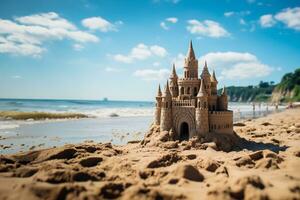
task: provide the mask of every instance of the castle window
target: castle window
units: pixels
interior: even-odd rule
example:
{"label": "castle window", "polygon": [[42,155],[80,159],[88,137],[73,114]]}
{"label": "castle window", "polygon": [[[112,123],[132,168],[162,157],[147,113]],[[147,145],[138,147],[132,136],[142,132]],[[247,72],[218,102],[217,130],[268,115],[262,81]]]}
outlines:
{"label": "castle window", "polygon": [[185,94],[184,93],[184,88],[182,87],[181,86],[180,91],[181,95]]}
{"label": "castle window", "polygon": [[187,90],[187,94],[190,94],[190,87],[188,87]]}
{"label": "castle window", "polygon": [[194,91],[194,96],[197,96],[197,88],[195,86]]}
{"label": "castle window", "polygon": [[204,108],[206,108],[206,102],[203,102]]}
{"label": "castle window", "polygon": [[166,102],[166,108],[168,108],[168,102]]}
{"label": "castle window", "polygon": [[215,110],[215,105],[213,105],[213,110]]}

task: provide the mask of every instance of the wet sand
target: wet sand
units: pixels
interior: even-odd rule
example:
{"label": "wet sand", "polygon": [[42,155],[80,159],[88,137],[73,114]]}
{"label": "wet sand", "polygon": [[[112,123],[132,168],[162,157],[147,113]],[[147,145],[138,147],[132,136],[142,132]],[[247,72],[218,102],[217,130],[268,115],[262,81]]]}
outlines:
{"label": "wet sand", "polygon": [[0,199],[152,199],[300,199],[300,109],[293,109],[258,119],[242,121],[235,124],[234,129],[236,133],[236,142],[234,146],[219,143],[218,141],[201,144],[195,140],[181,142],[175,141],[169,141],[162,135],[152,136],[149,132],[143,142],[133,141],[126,145],[119,146],[115,145],[90,142],[79,144],[47,149],[9,155],[2,155],[0,159]]}

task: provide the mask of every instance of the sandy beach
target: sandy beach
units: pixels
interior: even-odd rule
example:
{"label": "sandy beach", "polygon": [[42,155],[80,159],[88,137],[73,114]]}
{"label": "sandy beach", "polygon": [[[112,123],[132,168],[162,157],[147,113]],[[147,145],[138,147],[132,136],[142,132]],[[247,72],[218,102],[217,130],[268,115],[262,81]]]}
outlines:
{"label": "sandy beach", "polygon": [[0,155],[0,199],[300,199],[300,109],[298,108],[270,115],[262,118],[235,123],[234,130],[239,137],[238,142],[229,152],[222,151],[217,143],[212,142],[199,144],[196,140],[182,142],[166,141],[161,137],[157,141],[143,142],[133,141],[126,145],[118,146],[107,143],[103,144],[92,141],[75,145],[71,144],[61,147],[32,151],[9,155]]}

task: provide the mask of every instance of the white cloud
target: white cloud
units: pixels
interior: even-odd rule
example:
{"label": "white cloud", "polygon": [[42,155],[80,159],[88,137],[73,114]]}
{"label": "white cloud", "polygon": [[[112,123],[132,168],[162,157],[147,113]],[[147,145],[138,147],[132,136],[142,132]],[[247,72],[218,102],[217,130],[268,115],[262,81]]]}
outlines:
{"label": "white cloud", "polygon": [[219,23],[211,20],[205,20],[201,22],[197,20],[193,19],[194,20],[189,20],[188,23],[187,30],[192,34],[200,35],[209,37],[218,38],[222,37],[226,37],[230,35],[228,31],[222,27]]}
{"label": "white cloud", "polygon": [[226,17],[230,17],[234,15],[242,17],[247,15],[251,14],[251,11],[247,10],[244,10],[240,11],[233,11],[225,12],[224,15]]}
{"label": "white cloud", "polygon": [[89,42],[98,42],[99,38],[94,35],[84,31],[79,30],[77,27],[67,20],[61,17],[57,14],[53,12],[43,13],[15,18],[14,21],[8,20],[0,19],[0,53],[7,53],[19,55],[38,57],[46,50],[43,46],[44,42],[50,40],[58,40],[69,39],[78,42],[82,43]]}
{"label": "white cloud", "polygon": [[74,43],[73,48],[75,51],[80,51],[84,49],[84,46],[80,44],[75,44]]}
{"label": "white cloud", "polygon": [[231,67],[233,68],[224,69],[221,73],[221,74],[225,79],[227,78],[233,80],[249,79],[254,78],[263,77],[267,76],[271,73],[273,69],[269,67],[270,66],[257,62],[250,63],[252,62],[248,63],[238,63],[233,66]]}
{"label": "white cloud", "polygon": [[261,16],[259,22],[262,27],[271,27],[276,24],[276,22],[271,14],[269,14]]}
{"label": "white cloud", "polygon": [[126,63],[131,63],[136,60],[144,60],[152,56],[165,57],[167,54],[167,50],[164,48],[160,46],[156,45],[148,46],[142,43],[139,44],[131,49],[131,52],[127,55],[119,54],[113,55],[113,59],[116,61]]}
{"label": "white cloud", "polygon": [[13,75],[15,76],[11,76],[11,78],[15,79],[19,79],[23,78],[19,75]]}
{"label": "white cloud", "polygon": [[231,12],[225,12],[224,15],[225,17],[229,17],[235,14],[233,13],[235,12],[229,11]]}
{"label": "white cloud", "polygon": [[105,70],[107,72],[121,72],[122,70],[118,68],[108,67],[106,67]]}
{"label": "white cloud", "polygon": [[163,29],[168,30],[169,30],[169,26],[170,24],[174,24],[178,22],[178,18],[174,17],[171,17],[167,18],[163,21],[160,23],[160,25]]}
{"label": "white cloud", "polygon": [[162,80],[167,78],[170,72],[169,70],[165,69],[160,69],[156,70],[150,69],[143,69],[141,70],[136,70],[133,75],[147,81],[154,80]]}
{"label": "white cloud", "polygon": [[[90,17],[92,18],[87,18],[82,20],[82,24],[83,26],[88,28],[92,30],[98,30],[102,32],[115,31],[117,31],[117,28],[111,23],[105,19],[101,17]],[[124,23],[120,21],[119,21],[122,25]]]}
{"label": "white cloud", "polygon": [[161,22],[160,25],[163,29],[168,30],[169,28],[166,24],[165,22]]}
{"label": "white cloud", "polygon": [[162,47],[157,45],[154,45],[150,47],[151,52],[155,55],[156,55],[160,57],[164,57],[168,54],[167,53],[166,49]]}
{"label": "white cloud", "polygon": [[296,7],[294,8],[288,8],[284,9],[280,12],[275,15],[275,19],[282,22],[283,23],[288,27],[294,29],[298,31],[300,30],[300,7]]}
{"label": "white cloud", "polygon": [[274,15],[270,14],[265,15],[261,16],[259,21],[262,27],[270,27],[274,26],[276,22],[280,22],[284,24],[289,28],[293,29],[297,31],[300,31],[300,7],[295,7],[293,8],[287,8],[282,10]]}
{"label": "white cloud", "polygon": [[239,21],[241,25],[246,25],[247,24],[245,20],[241,18]]}
{"label": "white cloud", "polygon": [[153,65],[155,67],[157,67],[161,65],[161,63],[159,62],[154,62]]}
{"label": "white cloud", "polygon": [[76,26],[75,26],[71,23],[65,19],[60,17],[59,16],[58,14],[53,12],[48,12],[50,13],[44,13],[27,16],[19,17],[14,20],[22,24],[31,25],[35,25],[50,28],[60,28],[70,30],[76,30]]}
{"label": "white cloud", "polygon": [[205,55],[198,59],[200,67],[206,60],[210,68],[218,69],[218,71],[221,71],[221,77],[224,79],[238,80],[254,78],[263,77],[269,75],[273,70],[273,68],[265,64],[261,63],[255,55],[249,53],[233,52],[212,52]]}
{"label": "white cloud", "polygon": [[185,55],[181,53],[179,53],[176,57],[172,59],[172,63],[174,63],[177,68],[181,68],[185,65],[184,64]]}
{"label": "white cloud", "polygon": [[173,23],[177,23],[178,19],[179,18],[173,17],[169,17],[171,18],[166,18],[166,21]]}

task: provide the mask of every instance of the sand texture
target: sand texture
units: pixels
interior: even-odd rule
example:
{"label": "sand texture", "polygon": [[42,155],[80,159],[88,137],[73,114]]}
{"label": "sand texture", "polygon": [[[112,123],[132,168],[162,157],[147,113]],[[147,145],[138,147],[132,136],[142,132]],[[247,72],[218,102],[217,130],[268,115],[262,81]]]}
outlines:
{"label": "sand texture", "polygon": [[194,139],[187,142],[169,141],[173,133],[166,133],[156,134],[154,126],[142,142],[132,142],[123,146],[117,146],[92,142],[85,143],[10,155],[1,155],[0,160],[0,199],[26,199],[30,200],[37,199],[80,199],[84,200],[103,199],[128,199],[133,200],[138,199],[218,199],[222,200],[233,199],[300,199],[300,109],[293,109],[258,119],[240,122],[235,124],[234,129],[236,134],[233,138],[224,137],[225,142],[220,141],[222,137],[211,141],[208,137],[200,142]]}

